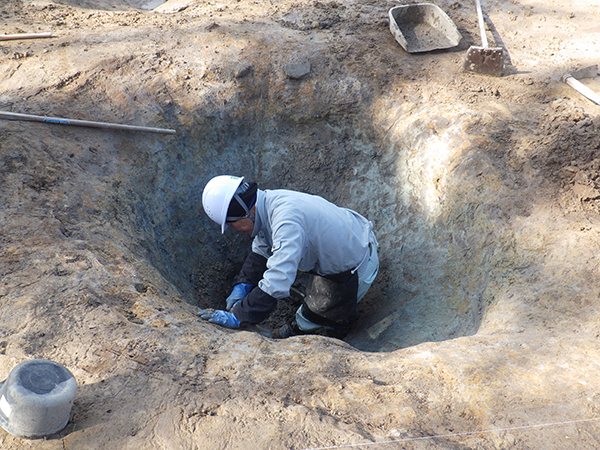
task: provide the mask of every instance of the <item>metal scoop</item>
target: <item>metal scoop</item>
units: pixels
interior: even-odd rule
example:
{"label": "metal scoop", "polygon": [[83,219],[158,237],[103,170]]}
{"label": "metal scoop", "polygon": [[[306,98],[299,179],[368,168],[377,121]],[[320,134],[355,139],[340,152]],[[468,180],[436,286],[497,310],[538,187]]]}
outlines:
{"label": "metal scoop", "polygon": [[468,49],[463,65],[463,70],[494,76],[502,76],[503,68],[503,53],[501,47],[490,48],[488,44],[480,0],[476,0],[476,4],[480,31],[482,42],[482,47],[472,46]]}

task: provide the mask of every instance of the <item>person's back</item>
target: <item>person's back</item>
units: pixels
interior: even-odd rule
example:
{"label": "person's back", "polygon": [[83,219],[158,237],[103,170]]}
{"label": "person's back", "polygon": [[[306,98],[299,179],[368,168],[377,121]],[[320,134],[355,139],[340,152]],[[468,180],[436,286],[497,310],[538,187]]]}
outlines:
{"label": "person's back", "polygon": [[[335,274],[356,268],[364,258],[369,246],[370,223],[363,217],[352,210],[339,207],[321,197],[291,190],[259,190],[256,205],[258,234],[253,244],[253,250],[267,258],[274,255],[273,249],[279,249],[286,245],[284,241],[297,240],[300,244],[301,259],[295,269],[307,272],[311,271],[321,275]],[[259,231],[264,231],[262,237]]]}

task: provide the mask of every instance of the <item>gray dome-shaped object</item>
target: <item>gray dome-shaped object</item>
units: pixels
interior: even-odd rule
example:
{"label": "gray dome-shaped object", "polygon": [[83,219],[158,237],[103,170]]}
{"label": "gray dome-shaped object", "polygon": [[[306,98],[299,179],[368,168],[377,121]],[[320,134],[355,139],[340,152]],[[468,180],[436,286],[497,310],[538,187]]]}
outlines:
{"label": "gray dome-shaped object", "polygon": [[35,359],[20,363],[12,369],[7,379],[0,387],[0,426],[13,435],[26,438],[39,438],[51,435],[62,430],[68,422],[77,388],[76,380],[69,370],[55,362],[42,359]]}

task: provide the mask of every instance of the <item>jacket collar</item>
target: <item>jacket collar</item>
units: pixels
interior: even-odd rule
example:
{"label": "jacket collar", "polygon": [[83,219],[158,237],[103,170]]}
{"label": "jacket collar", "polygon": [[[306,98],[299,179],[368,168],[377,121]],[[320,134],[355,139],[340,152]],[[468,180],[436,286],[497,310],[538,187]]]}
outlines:
{"label": "jacket collar", "polygon": [[256,236],[262,228],[262,217],[266,217],[265,204],[265,192],[259,189],[257,192],[257,198],[255,204],[256,205],[255,212],[255,217],[254,226],[252,234],[252,239]]}

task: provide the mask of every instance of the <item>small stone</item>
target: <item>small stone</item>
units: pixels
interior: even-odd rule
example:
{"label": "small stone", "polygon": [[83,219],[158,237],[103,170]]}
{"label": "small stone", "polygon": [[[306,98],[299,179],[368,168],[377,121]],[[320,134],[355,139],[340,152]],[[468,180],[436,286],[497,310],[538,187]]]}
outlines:
{"label": "small stone", "polygon": [[148,287],[146,284],[142,283],[136,283],[135,282],[134,287],[138,293],[146,293],[148,289]]}
{"label": "small stone", "polygon": [[240,66],[238,69],[236,69],[234,73],[234,77],[238,79],[243,78],[247,76],[252,72],[253,68],[253,66],[249,64],[248,64]]}
{"label": "small stone", "polygon": [[285,70],[287,77],[289,78],[298,80],[301,79],[310,73],[311,69],[310,63],[291,63],[286,65]]}

